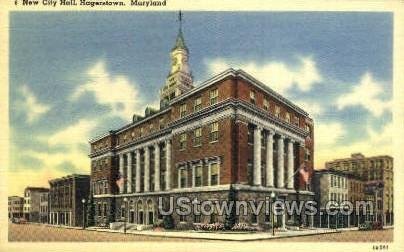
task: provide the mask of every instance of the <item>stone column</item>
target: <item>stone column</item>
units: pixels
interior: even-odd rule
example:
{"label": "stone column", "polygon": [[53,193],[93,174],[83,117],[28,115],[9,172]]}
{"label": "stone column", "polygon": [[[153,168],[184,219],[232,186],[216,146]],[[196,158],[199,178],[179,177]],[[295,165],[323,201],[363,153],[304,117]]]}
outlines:
{"label": "stone column", "polygon": [[[124,176],[124,154],[120,154],[119,157],[119,172],[120,176]],[[121,186],[119,189],[119,193],[121,194],[124,193],[124,186]]]}
{"label": "stone column", "polygon": [[287,171],[288,177],[287,186],[289,189],[293,189],[294,187],[294,175],[293,177],[294,171],[294,156],[293,147],[294,141],[291,139],[289,139],[288,144],[288,173]]}
{"label": "stone column", "polygon": [[196,173],[195,175],[196,169],[195,168],[195,164],[191,164],[192,166],[192,188],[196,187],[195,186],[195,177]]}
{"label": "stone column", "polygon": [[136,152],[136,183],[136,192],[140,192],[141,190],[141,174],[140,157],[140,149],[137,149]]}
{"label": "stone column", "polygon": [[155,166],[154,170],[155,172],[154,179],[155,181],[154,186],[154,191],[160,191],[160,148],[159,143],[156,143],[154,147],[155,149]]}
{"label": "stone column", "polygon": [[129,152],[127,155],[127,184],[126,189],[127,187],[127,193],[132,193],[132,152]]}
{"label": "stone column", "polygon": [[266,136],[267,138],[266,144],[267,142],[266,151],[266,186],[269,187],[273,187],[274,185],[273,166],[273,140],[274,132],[271,131],[270,130]]}
{"label": "stone column", "polygon": [[277,186],[280,188],[284,188],[284,138],[285,137],[281,136],[280,137],[278,140],[278,177]]}
{"label": "stone column", "polygon": [[144,149],[145,160],[144,163],[144,192],[149,192],[150,190],[150,155],[150,151],[148,146],[147,145]]}
{"label": "stone column", "polygon": [[254,167],[253,176],[253,184],[257,186],[260,186],[261,184],[261,136],[262,128],[257,126],[254,130],[254,162],[253,169]]}
{"label": "stone column", "polygon": [[171,188],[171,144],[170,140],[166,140],[166,177],[165,175],[166,183],[166,190],[170,190]]}

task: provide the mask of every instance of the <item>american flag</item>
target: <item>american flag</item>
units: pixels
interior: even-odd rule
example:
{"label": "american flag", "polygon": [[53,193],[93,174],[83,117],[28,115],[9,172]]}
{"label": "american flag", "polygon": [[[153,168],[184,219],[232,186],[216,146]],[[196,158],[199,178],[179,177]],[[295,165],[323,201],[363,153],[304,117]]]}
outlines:
{"label": "american flag", "polygon": [[119,173],[118,177],[116,181],[116,183],[120,190],[124,185],[124,177],[123,175]]}
{"label": "american flag", "polygon": [[302,163],[299,168],[299,173],[303,179],[303,180],[307,185],[309,178],[309,170],[308,172],[307,168],[304,163]]}

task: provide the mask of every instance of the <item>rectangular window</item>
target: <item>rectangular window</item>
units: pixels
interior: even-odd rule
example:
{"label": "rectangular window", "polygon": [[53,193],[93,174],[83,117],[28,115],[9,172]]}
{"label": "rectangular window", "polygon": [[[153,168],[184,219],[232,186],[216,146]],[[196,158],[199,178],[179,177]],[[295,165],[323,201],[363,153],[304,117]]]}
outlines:
{"label": "rectangular window", "polygon": [[180,104],[180,118],[184,117],[186,115],[187,109],[187,105],[186,104],[182,104],[181,106]]}
{"label": "rectangular window", "polygon": [[266,110],[269,110],[269,103],[267,98],[264,98],[263,104],[263,108]]}
{"label": "rectangular window", "polygon": [[250,144],[254,144],[254,129],[253,127],[249,127],[248,130],[248,143]]}
{"label": "rectangular window", "polygon": [[213,142],[218,141],[219,131],[218,126],[219,128],[219,126],[218,122],[215,122],[210,125],[210,142]]}
{"label": "rectangular window", "polygon": [[210,105],[216,104],[218,101],[218,89],[213,89],[215,90],[211,90],[210,93]]}
{"label": "rectangular window", "polygon": [[180,215],[180,222],[186,222],[186,215]]}
{"label": "rectangular window", "polygon": [[194,102],[194,112],[196,112],[202,109],[202,99],[203,98],[199,97],[195,99]]}
{"label": "rectangular window", "polygon": [[201,215],[194,215],[194,223],[201,223]]}
{"label": "rectangular window", "polygon": [[159,127],[160,129],[164,129],[165,125],[164,124],[164,119],[163,118],[159,120]]}
{"label": "rectangular window", "polygon": [[278,118],[280,118],[280,107],[279,106],[275,106],[275,116]]}
{"label": "rectangular window", "polygon": [[299,120],[298,116],[294,116],[294,124],[297,126],[299,126]]}
{"label": "rectangular window", "polygon": [[285,121],[288,123],[292,122],[291,121],[290,113],[287,112],[285,116]]}
{"label": "rectangular window", "polygon": [[187,138],[187,134],[186,133],[182,133],[180,136],[180,150],[184,150],[186,147]]}
{"label": "rectangular window", "polygon": [[195,168],[195,186],[198,187],[202,186],[202,167],[201,165],[197,165]]}
{"label": "rectangular window", "polygon": [[213,163],[212,165],[211,163],[211,185],[218,185],[218,182],[219,166],[217,163]]}
{"label": "rectangular window", "polygon": [[256,104],[256,95],[255,91],[250,91],[250,102],[254,104]]}
{"label": "rectangular window", "polygon": [[184,188],[187,187],[186,180],[186,171],[185,169],[181,169],[179,170],[180,174],[180,179],[179,183],[180,181],[179,185],[180,183],[180,188]]}
{"label": "rectangular window", "polygon": [[103,206],[103,216],[107,216],[107,203],[104,203]]}
{"label": "rectangular window", "polygon": [[107,194],[108,192],[108,182],[106,181],[104,181],[104,194]]}
{"label": "rectangular window", "polygon": [[254,213],[252,213],[251,216],[251,223],[254,224],[258,224],[258,219],[256,214]]}
{"label": "rectangular window", "polygon": [[198,128],[194,130],[194,146],[200,146],[202,143],[202,128]]}

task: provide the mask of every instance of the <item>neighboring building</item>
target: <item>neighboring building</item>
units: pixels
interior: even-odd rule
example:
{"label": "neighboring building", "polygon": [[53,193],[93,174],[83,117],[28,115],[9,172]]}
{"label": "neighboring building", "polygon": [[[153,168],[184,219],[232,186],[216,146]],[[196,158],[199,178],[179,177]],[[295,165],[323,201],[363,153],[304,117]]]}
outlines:
{"label": "neighboring building", "polygon": [[40,201],[39,222],[44,223],[48,223],[48,218],[49,202],[48,197],[49,199],[49,192],[43,192],[41,193],[40,194]]}
{"label": "neighboring building", "polygon": [[377,203],[379,207],[377,207],[378,215],[373,218],[383,221],[384,224],[392,224],[394,217],[394,207],[393,203],[394,199],[393,192],[393,159],[391,156],[383,155],[370,157],[366,157],[360,153],[354,153],[350,158],[338,159],[328,162],[326,162],[326,168],[342,171],[362,178],[366,183],[366,193],[373,199],[377,193],[378,200]]}
{"label": "neighboring building", "polygon": [[82,199],[87,200],[89,195],[90,179],[90,175],[83,175],[73,174],[61,178],[57,178],[49,181],[50,186],[49,197],[49,223],[55,225],[78,226],[83,226],[83,206]]}
{"label": "neighboring building", "polygon": [[[365,194],[365,181],[361,178],[359,176],[351,175],[347,175],[348,177],[348,199],[352,204],[353,202],[353,212],[350,219],[350,225],[354,226],[358,226],[359,224],[364,222],[365,219],[364,219],[366,215],[360,210],[362,209],[359,205],[358,210],[357,207],[357,202],[364,201],[368,200],[368,199]],[[360,214],[357,214],[357,210],[360,211],[358,213]]]}
{"label": "neighboring building", "polygon": [[24,206],[23,211],[25,219],[30,222],[39,222],[40,218],[39,216],[40,210],[40,194],[43,192],[48,192],[49,190],[48,188],[36,187],[26,187],[24,191]]}
{"label": "neighboring building", "polygon": [[[94,195],[96,218],[96,226],[123,220],[125,216],[129,222],[141,225],[150,225],[163,217],[157,211],[159,197],[172,197],[188,196],[200,200],[228,200],[231,185],[236,190],[238,200],[264,200],[273,191],[277,193],[278,199],[289,200],[297,199],[304,200],[313,199],[313,192],[297,170],[303,163],[307,168],[310,178],[312,173],[314,148],[313,132],[314,128],[313,121],[305,111],[244,71],[229,69],[194,87],[188,60],[189,53],[180,30],[174,47],[171,52],[171,70],[163,87],[160,92],[160,110],[146,109],[145,116],[134,115],[131,123],[91,140],[91,190]],[[177,227],[189,227],[196,222],[224,222],[224,217],[214,213],[209,216],[180,216],[174,213],[172,217]],[[238,221],[269,228],[271,218],[264,214],[255,217],[251,212],[248,216],[240,216]],[[278,224],[284,226],[288,223],[307,222],[307,218],[290,217],[286,218],[281,217]],[[118,187],[116,182],[121,176],[125,179],[122,187]],[[124,205],[123,198],[128,198],[128,203]]]}
{"label": "neighboring building", "polygon": [[19,196],[9,196],[8,199],[8,217],[11,218],[19,218],[23,217],[23,210],[24,202],[24,198]]}
{"label": "neighboring building", "polygon": [[[338,171],[328,170],[316,170],[314,174],[313,184],[315,196],[315,201],[317,202],[319,211],[314,221],[316,226],[321,227],[333,228],[338,227],[347,227],[350,222],[350,217],[341,214],[333,215],[327,213],[327,209],[331,209],[333,208],[339,211],[342,206],[341,203],[348,200],[348,188],[349,180],[348,175]],[[333,202],[332,206],[329,202]]]}

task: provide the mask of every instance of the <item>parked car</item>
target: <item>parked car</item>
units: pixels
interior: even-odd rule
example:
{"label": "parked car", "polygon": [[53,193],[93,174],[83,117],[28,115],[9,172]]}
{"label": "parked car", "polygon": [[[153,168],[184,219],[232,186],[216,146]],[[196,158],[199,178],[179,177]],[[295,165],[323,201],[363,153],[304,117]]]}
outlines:
{"label": "parked car", "polygon": [[14,223],[19,224],[26,224],[27,222],[28,221],[24,218],[18,218],[20,219],[16,219],[18,220]]}
{"label": "parked car", "polygon": [[378,221],[377,222],[373,222],[372,225],[372,229],[375,230],[382,230],[383,228],[382,222]]}
{"label": "parked car", "polygon": [[368,230],[372,230],[373,227],[372,222],[368,221],[365,221],[365,222],[359,225],[359,230],[364,231]]}

